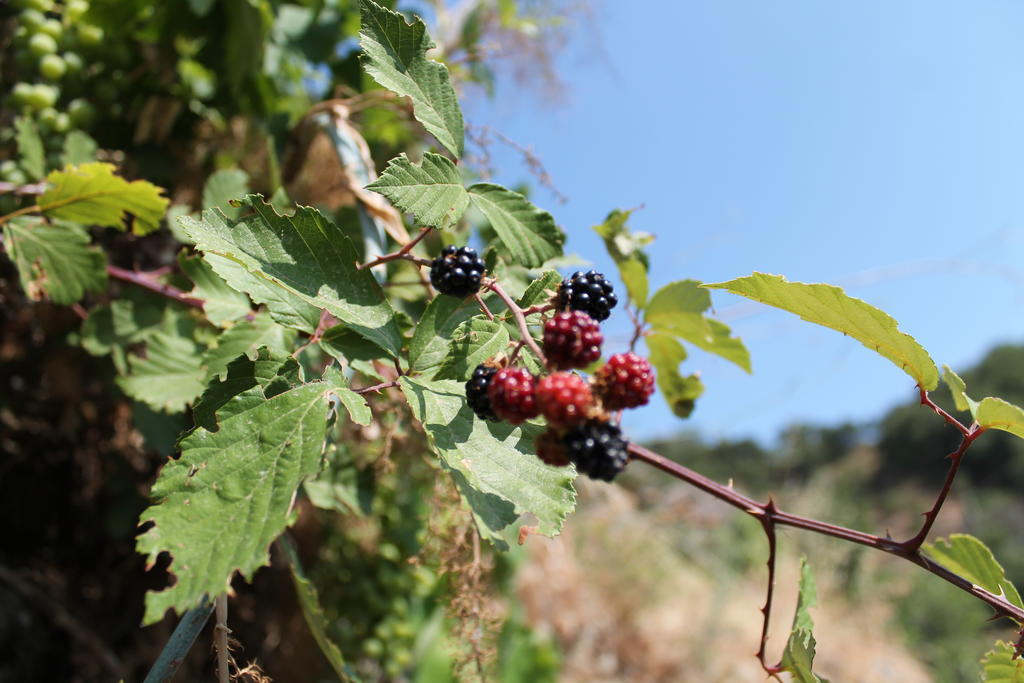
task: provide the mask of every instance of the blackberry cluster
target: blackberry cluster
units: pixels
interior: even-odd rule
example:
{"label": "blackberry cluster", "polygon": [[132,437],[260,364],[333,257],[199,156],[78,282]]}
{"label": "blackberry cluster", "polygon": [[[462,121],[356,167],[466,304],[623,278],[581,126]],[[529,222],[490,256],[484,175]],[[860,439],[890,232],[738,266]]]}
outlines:
{"label": "blackberry cluster", "polygon": [[583,423],[569,430],[562,438],[568,459],[574,463],[579,471],[594,479],[610,481],[625,468],[628,461],[628,442],[622,435],[619,427],[607,421],[595,419]]}
{"label": "blackberry cluster", "polygon": [[468,404],[480,419],[499,422],[500,418],[492,411],[488,390],[491,381],[499,368],[481,363],[476,367],[470,380],[466,382],[465,387]]}
{"label": "blackberry cluster", "polygon": [[465,298],[478,292],[486,269],[483,259],[477,254],[476,250],[470,247],[456,247],[451,245],[444,248],[439,256],[433,260],[430,270],[430,280],[435,289],[442,294],[458,298]]}
{"label": "blackberry cluster", "polygon": [[601,273],[592,270],[587,272],[578,271],[561,283],[557,296],[557,303],[560,309],[564,310],[581,311],[590,315],[594,320],[603,321],[609,317],[612,309],[618,301],[611,284]]}
{"label": "blackberry cluster", "polygon": [[[552,466],[576,465],[577,471],[597,480],[612,481],[629,461],[628,444],[611,412],[645,404],[654,390],[654,372],[647,360],[631,352],[611,356],[590,381],[571,370],[588,367],[600,359],[603,336],[598,322],[607,319],[617,300],[611,286],[600,272],[578,272],[563,281],[552,302],[558,311],[544,323],[543,346],[548,372],[538,378],[523,367],[509,366],[507,361],[493,359],[477,366],[465,386],[467,402],[480,419],[520,424],[539,415],[544,417],[549,428],[534,439],[535,452],[541,461]],[[478,290],[484,266],[472,249],[448,247],[433,263],[430,281],[444,294],[464,297]],[[473,287],[465,285],[472,274]]]}

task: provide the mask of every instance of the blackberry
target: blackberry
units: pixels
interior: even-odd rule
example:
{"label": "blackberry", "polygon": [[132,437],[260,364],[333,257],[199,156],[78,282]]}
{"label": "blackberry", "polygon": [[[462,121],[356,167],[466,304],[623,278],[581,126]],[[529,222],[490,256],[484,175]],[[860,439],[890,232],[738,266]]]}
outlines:
{"label": "blackberry", "polygon": [[475,369],[470,380],[465,383],[465,390],[468,404],[480,419],[494,421],[500,421],[499,417],[493,412],[488,394],[488,389],[493,377],[497,372],[499,368],[480,363]]}
{"label": "blackberry", "polygon": [[543,334],[543,348],[549,367],[563,370],[575,368],[584,368],[600,358],[603,336],[597,322],[586,313],[579,311],[570,311],[557,314],[545,323]]}
{"label": "blackberry", "polygon": [[613,287],[602,274],[593,270],[586,272],[578,271],[561,283],[557,296],[557,305],[563,310],[583,311],[598,321],[604,321],[609,317],[611,310],[617,303],[617,298],[613,291]]}
{"label": "blackberry", "polygon": [[432,285],[442,294],[458,298],[465,298],[478,292],[481,285],[481,280],[485,272],[485,265],[483,260],[472,247],[456,247],[451,245],[444,248],[439,256],[432,261],[430,272],[430,280]]}
{"label": "blackberry", "polygon": [[628,461],[628,441],[622,436],[620,428],[604,420],[592,419],[571,429],[564,435],[563,440],[569,459],[576,464],[577,471],[585,474],[593,479],[612,481],[625,467]]}
{"label": "blackberry", "polygon": [[488,389],[488,396],[492,411],[499,417],[513,424],[519,424],[540,414],[535,397],[536,379],[526,368],[508,367],[497,371],[491,380]]}
{"label": "blackberry", "polygon": [[570,463],[561,434],[550,428],[537,436],[534,443],[537,457],[543,462],[551,466],[562,467],[566,466]]}
{"label": "blackberry", "polygon": [[539,379],[536,390],[536,399],[541,413],[552,427],[565,427],[576,424],[585,420],[593,405],[593,399],[591,389],[588,383],[578,375],[565,372],[557,372]]}
{"label": "blackberry", "polygon": [[648,360],[631,352],[613,355],[595,374],[595,391],[600,398],[604,407],[609,410],[638,407],[647,403],[655,388],[655,378],[653,370]]}

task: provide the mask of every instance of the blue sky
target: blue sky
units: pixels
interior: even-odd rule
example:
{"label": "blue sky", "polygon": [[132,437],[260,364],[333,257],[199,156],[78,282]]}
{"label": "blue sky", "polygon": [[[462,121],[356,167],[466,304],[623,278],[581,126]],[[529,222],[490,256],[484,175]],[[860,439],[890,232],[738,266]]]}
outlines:
{"label": "blue sky", "polygon": [[[608,272],[615,270],[591,230],[611,209],[641,206],[630,226],[656,234],[651,273],[654,287],[685,277],[713,283],[761,270],[796,280],[836,284],[890,313],[942,363],[963,370],[997,342],[1024,341],[1024,111],[1024,4],[1013,2],[738,2],[730,0],[626,2],[595,3],[593,24],[580,23],[558,65],[568,89],[563,102],[550,102],[505,78],[492,101],[474,97],[465,108],[469,123],[488,125],[538,152],[568,202],[561,205],[541,187],[532,195],[569,233],[569,248]],[[715,310],[750,347],[755,373],[749,376],[723,360],[694,350],[683,369],[701,372],[707,389],[690,421],[674,419],[660,401],[630,414],[626,424],[634,438],[645,438],[692,426],[711,438],[752,436],[769,441],[788,423],[871,419],[913,394],[913,381],[887,361],[840,334],[805,323],[793,316],[715,292]],[[516,151],[494,146],[500,182],[513,184],[529,178]],[[608,353],[626,345],[629,324],[621,312],[607,323]]]}

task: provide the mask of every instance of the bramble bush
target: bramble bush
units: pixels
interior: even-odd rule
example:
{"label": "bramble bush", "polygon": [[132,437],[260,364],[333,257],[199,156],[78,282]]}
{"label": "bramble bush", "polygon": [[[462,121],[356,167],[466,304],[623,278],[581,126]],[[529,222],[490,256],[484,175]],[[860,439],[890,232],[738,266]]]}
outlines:
{"label": "bramble bush", "polygon": [[[428,665],[420,631],[449,629],[466,676],[487,674],[496,618],[485,605],[487,562],[532,534],[557,535],[574,511],[576,475],[612,482],[625,467],[652,466],[758,519],[767,540],[767,588],[758,658],[767,676],[815,682],[811,608],[817,599],[809,561],[801,564],[799,601],[781,662],[766,658],[779,525],[799,528],[901,557],[988,605],[1018,632],[984,656],[983,681],[1024,681],[1020,659],[1024,601],[982,541],[963,534],[929,542],[929,534],[971,445],[991,429],[1024,437],[1024,410],[996,397],[972,399],[963,381],[946,366],[941,375],[963,420],[933,402],[941,374],[924,349],[885,313],[828,285],[798,283],[761,272],[715,284],[682,279],[650,292],[648,235],[629,229],[630,211],[613,211],[596,228],[617,268],[621,292],[604,273],[557,271],[566,238],[553,217],[516,190],[474,179],[464,162],[466,131],[449,68],[427,54],[435,47],[423,23],[371,1],[300,3],[193,0],[173,11],[167,3],[23,0],[11,21],[13,68],[21,78],[7,97],[17,115],[4,139],[9,156],[0,164],[3,244],[27,298],[72,307],[82,321],[71,342],[110,362],[118,389],[137,403],[136,424],[149,443],[168,452],[138,523],[137,549],[152,565],[169,556],[170,582],[146,595],[143,626],[176,612],[183,620],[149,675],[167,677],[216,607],[219,676],[230,675],[227,610],[235,576],[250,582],[274,551],[287,561],[308,627],[339,679],[400,679]],[[619,426],[622,410],[643,407],[655,392],[680,418],[688,417],[704,389],[697,374],[680,370],[692,346],[751,370],[750,354],[727,326],[709,315],[712,290],[730,291],[848,335],[901,368],[919,388],[921,404],[961,437],[943,483],[917,534],[902,541],[788,513],[773,501],[760,502],[630,441]],[[469,81],[490,78],[476,48],[485,21],[524,22],[509,2],[496,14],[481,2],[458,43],[441,53]],[[305,569],[289,529],[307,515],[342,515],[352,523],[327,527],[314,562]],[[635,331],[626,349],[606,349],[599,323],[616,314],[629,316]],[[340,96],[314,104],[306,86],[326,77]],[[553,675],[535,647],[530,681]],[[360,50],[338,51],[337,36],[357,30]],[[391,158],[377,177],[374,157]]]}

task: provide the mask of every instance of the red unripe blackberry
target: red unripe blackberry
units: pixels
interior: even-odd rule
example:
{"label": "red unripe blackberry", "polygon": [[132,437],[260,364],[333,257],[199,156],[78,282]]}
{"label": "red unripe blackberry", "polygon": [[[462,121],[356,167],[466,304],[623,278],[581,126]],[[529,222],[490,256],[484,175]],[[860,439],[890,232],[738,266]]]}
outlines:
{"label": "red unripe blackberry", "polygon": [[550,466],[562,467],[566,466],[570,463],[562,436],[556,431],[550,428],[535,438],[535,451],[538,458]]}
{"label": "red unripe blackberry", "polygon": [[477,293],[480,288],[485,269],[484,261],[472,247],[456,247],[451,245],[444,248],[439,256],[433,260],[430,271],[430,280],[432,285],[442,294],[458,298],[465,298]]}
{"label": "red unripe blackberry", "polygon": [[600,358],[600,349],[603,339],[598,323],[586,313],[578,311],[570,311],[557,314],[545,323],[543,337],[543,348],[549,367],[561,370],[586,367]]}
{"label": "red unripe blackberry", "polygon": [[488,395],[492,412],[500,418],[514,424],[519,424],[540,414],[535,397],[536,379],[527,369],[516,367],[509,367],[497,371],[491,380],[488,389]]}
{"label": "red unripe blackberry", "polygon": [[571,429],[562,437],[569,459],[576,464],[577,471],[597,480],[610,481],[625,468],[628,461],[628,441],[622,436],[619,427],[599,419],[591,419]]}
{"label": "red unripe blackberry", "polygon": [[617,298],[613,291],[613,287],[602,274],[592,270],[585,273],[580,271],[575,272],[572,276],[563,280],[558,290],[557,301],[559,308],[585,312],[598,321],[602,321],[608,318],[611,310],[617,303]]}
{"label": "red unripe blackberry", "polygon": [[536,397],[540,412],[552,427],[566,427],[574,425],[585,420],[593,404],[593,397],[589,384],[581,377],[573,373],[557,372],[539,379],[536,390]]}
{"label": "red unripe blackberry", "polygon": [[616,410],[637,407],[647,403],[655,388],[655,377],[653,369],[647,359],[631,352],[612,355],[606,363],[595,373],[595,390],[606,410]]}
{"label": "red unripe blackberry", "polygon": [[481,419],[495,421],[500,421],[492,410],[488,393],[489,386],[494,375],[498,372],[498,367],[481,364],[476,367],[470,380],[466,382],[465,387],[467,402],[477,416]]}

